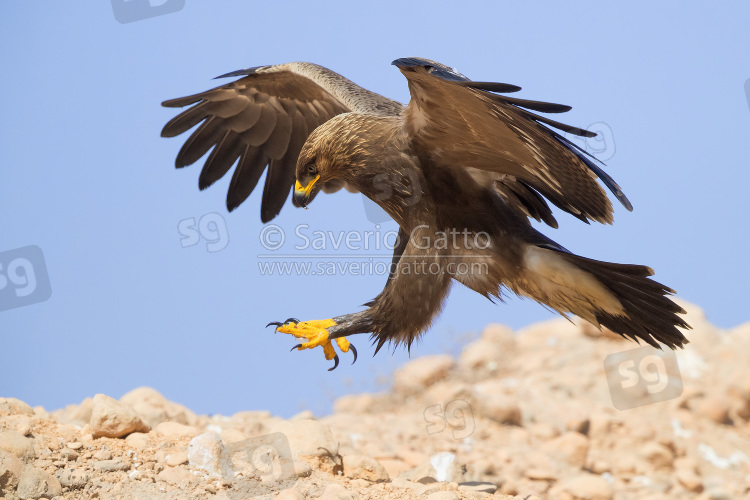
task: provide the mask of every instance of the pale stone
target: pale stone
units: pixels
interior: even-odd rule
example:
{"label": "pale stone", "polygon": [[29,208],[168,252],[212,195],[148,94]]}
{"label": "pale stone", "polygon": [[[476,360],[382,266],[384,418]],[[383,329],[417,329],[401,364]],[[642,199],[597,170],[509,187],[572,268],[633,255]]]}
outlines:
{"label": "pale stone", "polygon": [[639,455],[652,465],[657,469],[662,468],[671,468],[674,462],[674,455],[672,450],[665,446],[660,444],[651,442],[652,443],[647,443],[640,448]]}
{"label": "pale stone", "polygon": [[544,444],[542,449],[546,452],[558,459],[578,468],[583,467],[586,461],[589,448],[589,439],[585,436],[577,432],[570,432],[570,431]]}
{"label": "pale stone", "polygon": [[550,491],[550,499],[565,498],[565,494],[571,495],[574,499],[601,500],[612,500],[614,493],[613,489],[608,481],[599,476],[589,474],[585,474],[563,480],[555,485]]}
{"label": "pale stone", "polygon": [[142,415],[145,421],[154,427],[163,422],[170,421],[193,426],[197,424],[198,417],[189,409],[177,403],[168,400],[164,396],[154,389],[149,387],[140,387],[127,392],[119,401],[129,406]]}
{"label": "pale stone", "polygon": [[62,487],[58,479],[43,470],[35,468],[31,466],[25,466],[19,479],[17,493],[18,497],[22,499],[33,499],[50,498],[58,496],[62,494]]}
{"label": "pale stone", "polygon": [[172,466],[176,466],[181,465],[188,462],[188,456],[186,452],[182,451],[171,454],[166,461],[167,465]]}
{"label": "pale stone", "polygon": [[305,496],[300,492],[291,488],[283,490],[276,496],[276,500],[305,500]]}
{"label": "pale stone", "polygon": [[23,470],[23,462],[15,455],[2,450],[0,450],[0,493],[13,491],[17,488],[18,482]]}
{"label": "pale stone", "polygon": [[187,470],[181,467],[167,467],[158,474],[158,479],[173,485],[188,485],[198,482],[197,478]]}
{"label": "pale stone", "polygon": [[498,423],[512,425],[521,425],[522,421],[522,413],[520,408],[515,399],[503,393],[504,388],[502,380],[488,380],[475,385],[473,395],[473,400],[477,408],[478,413]]}
{"label": "pale stone", "polygon": [[344,473],[347,477],[363,479],[374,482],[390,480],[388,474],[385,468],[376,460],[370,457],[362,455],[345,455],[343,458],[343,465]]}
{"label": "pale stone", "polygon": [[332,434],[330,428],[326,425],[316,420],[295,420],[293,421],[282,421],[275,425],[272,430],[274,432],[280,432],[284,434],[288,440],[293,457],[313,457],[334,456],[338,455],[338,442]]}
{"label": "pale stone", "polygon": [[118,471],[122,471],[130,469],[130,464],[121,460],[117,459],[113,459],[111,460],[101,460],[93,463],[94,470],[106,472]]}
{"label": "pale stone", "polygon": [[200,431],[194,427],[174,422],[163,422],[158,424],[153,431],[167,439],[174,439],[176,440],[186,438],[193,438],[200,434]]}
{"label": "pale stone", "polygon": [[393,387],[395,392],[406,394],[411,394],[423,390],[438,381],[446,377],[450,371],[455,365],[454,359],[448,355],[428,355],[411,361],[396,371],[394,375]]}
{"label": "pale stone", "polygon": [[93,400],[93,407],[90,424],[91,434],[95,437],[105,437],[116,438],[125,436],[133,432],[146,432],[150,431],[150,426],[143,421],[139,415],[127,406],[112,398],[103,394],[96,394]]}
{"label": "pale stone", "polygon": [[229,476],[231,473],[231,467],[229,459],[225,455],[224,448],[219,435],[213,432],[206,432],[192,439],[189,444],[187,453],[189,464],[193,467],[202,469],[213,475],[220,476]]}
{"label": "pale stone", "polygon": [[9,397],[9,398],[0,397],[0,415],[11,415],[20,414],[30,416],[34,416],[34,410],[26,403],[16,398]]}
{"label": "pale stone", "polygon": [[34,458],[34,453],[33,440],[27,438],[15,431],[2,431],[0,434],[0,450],[3,450],[22,459]]}

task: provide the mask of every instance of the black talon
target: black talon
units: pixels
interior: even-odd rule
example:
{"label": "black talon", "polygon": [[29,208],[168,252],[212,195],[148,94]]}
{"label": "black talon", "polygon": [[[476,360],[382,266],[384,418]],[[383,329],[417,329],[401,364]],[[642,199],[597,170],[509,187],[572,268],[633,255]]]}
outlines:
{"label": "black talon", "polygon": [[303,344],[298,344],[294,346],[290,351],[290,352],[303,346],[301,345]]}
{"label": "black talon", "polygon": [[351,364],[353,364],[356,362],[357,358],[357,352],[356,348],[352,345],[350,343],[350,349],[353,353],[354,358]]}
{"label": "black talon", "polygon": [[282,323],[278,322],[271,322],[265,326],[268,327],[273,325],[277,327],[277,328],[283,325]]}
{"label": "black talon", "polygon": [[333,367],[327,370],[330,371],[328,372],[332,371],[337,368],[337,367],[339,363],[339,358],[337,354],[335,354],[334,357],[334,361],[335,363]]}
{"label": "black talon", "polygon": [[296,318],[288,318],[288,319],[284,321],[284,324],[292,322],[295,323],[300,323],[300,320]]}

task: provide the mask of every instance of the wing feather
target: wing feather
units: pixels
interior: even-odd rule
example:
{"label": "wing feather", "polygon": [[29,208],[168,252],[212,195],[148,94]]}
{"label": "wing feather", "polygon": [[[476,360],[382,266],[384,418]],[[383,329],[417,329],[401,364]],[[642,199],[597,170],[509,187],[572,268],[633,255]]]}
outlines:
{"label": "wing feather", "polygon": [[577,148],[545,124],[573,134],[592,136],[591,132],[543,117],[521,108],[545,112],[564,112],[571,108],[563,105],[500,96],[487,91],[493,87],[485,82],[473,85],[469,80],[456,81],[456,76],[446,79],[428,67],[412,64],[399,67],[409,83],[411,99],[405,113],[405,128],[419,154],[436,164],[451,168],[472,168],[509,176],[519,182],[499,187],[501,191],[522,212],[553,225],[554,218],[535,196],[540,194],[563,210],[584,221],[593,220],[604,223],[612,223],[612,206],[605,192],[595,180],[598,176],[627,209],[633,209],[617,184]]}
{"label": "wing feather", "polygon": [[265,223],[279,213],[294,182],[296,162],[305,140],[315,128],[338,114],[351,111],[384,114],[396,114],[403,108],[400,104],[368,91],[330,70],[308,63],[288,63],[282,65],[257,67],[233,72],[223,76],[241,76],[238,80],[200,93],[165,101],[161,105],[172,108],[191,106],[166,123],[162,131],[162,137],[174,137],[198,126],[186,140],[176,157],[175,166],[183,167],[194,163],[211,150],[199,177],[199,188],[204,189],[226,175],[236,161],[237,165],[230,182],[226,205],[230,211],[237,207],[251,194],[267,165],[268,171],[261,204],[261,218]]}

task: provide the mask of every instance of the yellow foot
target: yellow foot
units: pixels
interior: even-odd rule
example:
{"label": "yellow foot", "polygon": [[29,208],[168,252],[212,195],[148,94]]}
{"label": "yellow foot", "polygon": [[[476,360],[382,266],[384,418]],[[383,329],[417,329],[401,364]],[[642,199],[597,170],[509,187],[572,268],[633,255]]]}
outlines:
{"label": "yellow foot", "polygon": [[[275,331],[292,335],[298,338],[308,340],[291,348],[299,350],[308,349],[322,346],[327,360],[334,360],[335,365],[327,371],[333,371],[339,364],[339,359],[334,349],[327,329],[337,324],[333,319],[307,321],[301,322],[295,318],[289,318],[284,323],[276,322],[269,323],[267,326],[276,325]],[[357,358],[357,351],[344,336],[333,339],[343,353],[351,350],[354,356],[353,364]]]}

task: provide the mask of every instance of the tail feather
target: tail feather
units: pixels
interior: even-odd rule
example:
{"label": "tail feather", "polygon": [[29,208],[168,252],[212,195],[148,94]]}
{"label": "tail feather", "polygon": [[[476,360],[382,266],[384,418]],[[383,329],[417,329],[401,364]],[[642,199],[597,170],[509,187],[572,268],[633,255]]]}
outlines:
{"label": "tail feather", "polygon": [[649,278],[654,272],[646,266],[609,263],[586,258],[572,254],[562,253],[563,257],[577,267],[595,276],[606,288],[612,292],[622,305],[624,315],[598,310],[592,312],[600,324],[621,335],[636,341],[643,340],[654,347],[661,348],[659,342],[673,349],[683,346],[689,342],[678,328],[691,329],[680,315],[686,312],[668,297],[675,291]]}

